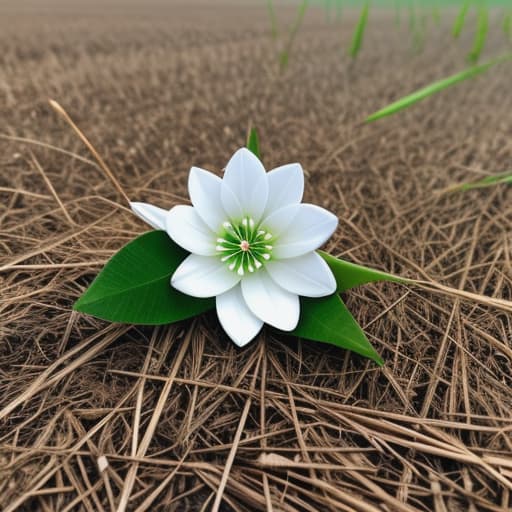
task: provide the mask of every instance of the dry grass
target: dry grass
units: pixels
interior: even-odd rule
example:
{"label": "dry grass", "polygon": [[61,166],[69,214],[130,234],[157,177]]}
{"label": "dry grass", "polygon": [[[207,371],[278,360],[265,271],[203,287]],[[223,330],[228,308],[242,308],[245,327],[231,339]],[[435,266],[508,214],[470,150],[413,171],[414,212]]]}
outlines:
{"label": "dry grass", "polygon": [[[152,329],[109,324],[71,312],[71,306],[112,253],[143,230],[75,134],[51,111],[46,98],[58,98],[99,150],[131,198],[168,206],[185,201],[187,168],[193,164],[220,171],[231,151],[243,143],[249,120],[259,128],[267,167],[299,159],[308,171],[307,199],[336,211],[341,224],[327,250],[351,260],[404,275],[502,299],[512,300],[512,195],[507,186],[449,196],[436,192],[465,178],[508,169],[512,163],[511,66],[502,66],[393,118],[362,128],[358,121],[384,103],[462,66],[469,41],[451,44],[448,27],[429,38],[424,54],[412,56],[405,32],[397,32],[389,19],[370,20],[363,51],[351,66],[339,44],[350,40],[349,20],[340,28],[325,25],[322,14],[309,14],[286,73],[279,77],[264,7],[187,6],[90,5],[79,9],[70,2],[53,9],[36,4],[20,13],[14,4],[0,7],[0,115],[3,120],[0,144],[0,506],[4,511],[200,510],[349,511],[454,511],[507,510],[512,504],[511,409],[512,319],[508,312],[438,291],[388,284],[369,285],[346,294],[347,303],[387,362],[383,369],[342,350],[277,335],[269,329],[242,351],[231,345],[212,314],[182,324]],[[503,44],[497,35],[489,41],[488,53],[498,53]]]}

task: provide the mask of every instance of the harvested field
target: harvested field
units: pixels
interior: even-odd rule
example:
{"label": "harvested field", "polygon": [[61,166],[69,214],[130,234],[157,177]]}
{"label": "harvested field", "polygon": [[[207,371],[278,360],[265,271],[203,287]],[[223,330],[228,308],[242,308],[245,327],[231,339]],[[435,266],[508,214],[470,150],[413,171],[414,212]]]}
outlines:
{"label": "harvested field", "polygon": [[[258,128],[266,168],[299,160],[307,172],[307,199],[338,214],[340,227],[325,249],[338,257],[407,277],[429,280],[469,292],[512,300],[512,190],[507,185],[453,194],[441,193],[452,184],[512,169],[512,66],[508,62],[389,118],[363,126],[365,116],[404,94],[463,68],[472,40],[468,30],[455,43],[449,34],[452,17],[428,28],[423,51],[413,51],[408,27],[395,28],[393,15],[376,9],[371,15],[361,54],[352,63],[345,53],[358,12],[345,12],[341,23],[326,23],[323,12],[311,7],[298,34],[287,71],[280,73],[264,2],[67,2],[4,2],[0,7],[0,375],[0,509],[7,511],[213,510],[219,502],[221,511],[502,511],[512,508],[512,315],[483,303],[390,283],[369,284],[345,294],[346,303],[386,362],[383,368],[352,353],[323,344],[283,336],[266,327],[255,341],[239,350],[223,332],[214,313],[174,325],[156,328],[111,324],[72,311],[72,305],[112,254],[148,227],[132,215],[83,144],[47,103],[52,97],[64,107],[109,164],[130,198],[170,207],[187,201],[187,174],[192,164],[220,173],[233,151],[244,144],[249,122]],[[486,58],[503,53],[506,44],[499,30],[492,30],[485,50]],[[281,21],[293,20],[294,8],[284,5],[278,12]]]}

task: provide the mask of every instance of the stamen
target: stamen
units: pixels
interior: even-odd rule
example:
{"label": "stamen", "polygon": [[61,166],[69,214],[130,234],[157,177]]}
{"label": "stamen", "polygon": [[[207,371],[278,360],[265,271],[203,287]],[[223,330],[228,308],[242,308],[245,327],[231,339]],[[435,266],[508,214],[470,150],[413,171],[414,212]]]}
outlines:
{"label": "stamen", "polygon": [[263,229],[257,229],[257,224],[253,218],[249,216],[245,216],[237,223],[226,221],[222,225],[225,230],[216,240],[217,244],[216,249],[219,253],[219,260],[227,264],[228,270],[237,272],[239,276],[243,276],[248,273],[253,273],[257,270],[263,267],[266,261],[270,260],[273,246],[268,242],[274,238],[272,234]]}

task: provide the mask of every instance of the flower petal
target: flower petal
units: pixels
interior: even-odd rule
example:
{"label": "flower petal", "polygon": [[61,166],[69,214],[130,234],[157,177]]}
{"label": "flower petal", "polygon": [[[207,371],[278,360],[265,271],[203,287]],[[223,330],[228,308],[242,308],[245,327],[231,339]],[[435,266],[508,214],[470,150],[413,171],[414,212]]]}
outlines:
{"label": "flower petal", "polygon": [[222,206],[221,197],[221,189],[222,179],[212,173],[196,167],[192,167],[189,174],[188,184],[189,194],[193,205],[197,213],[201,218],[215,233],[219,232],[223,222],[227,220],[227,216]]}
{"label": "flower petal", "polygon": [[224,330],[233,341],[237,345],[241,347],[250,342],[260,331],[263,325],[263,321],[261,320],[252,313],[245,302],[242,293],[241,286],[237,285],[228,291],[216,297],[216,307],[219,320]]}
{"label": "flower petal", "polygon": [[297,163],[293,163],[278,167],[270,171],[267,175],[269,186],[268,198],[264,216],[271,214],[274,211],[290,204],[299,204],[302,200],[304,189],[304,174],[301,165]]}
{"label": "flower petal", "polygon": [[277,285],[270,277],[264,268],[259,271],[248,275],[243,279],[241,285],[243,296],[250,310],[258,317],[265,322],[279,329],[286,331],[291,331],[297,326],[300,314],[300,305],[298,295],[291,293]]}
{"label": "flower petal", "polygon": [[139,217],[154,228],[160,230],[165,230],[165,219],[169,211],[152,205],[147,203],[137,202],[130,202],[130,205],[133,212]]}
{"label": "flower petal", "polygon": [[270,276],[278,285],[292,293],[302,296],[311,297],[321,297],[333,294],[336,290],[337,286],[336,281],[332,272],[323,258],[315,252],[310,252],[301,256],[282,260],[272,260],[267,263],[265,267]]}
{"label": "flower petal", "polygon": [[275,241],[272,256],[277,259],[286,258],[291,258],[302,255],[308,252],[315,250],[325,243],[335,230],[338,223],[337,217],[328,211],[315,205],[307,204],[300,204],[297,214],[287,228],[285,233]]}
{"label": "flower petal", "polygon": [[286,231],[288,227],[293,221],[299,212],[300,206],[299,204],[290,204],[272,212],[262,221],[260,226],[275,237],[277,237]]}
{"label": "flower petal", "polygon": [[[240,148],[232,157],[227,165],[221,188],[221,196],[223,205],[226,212],[232,219],[240,219],[245,216],[249,216],[253,218],[255,222],[259,222],[265,209],[268,195],[268,179],[264,168],[261,162],[252,152],[245,148]],[[236,197],[237,201],[233,201],[233,195]]]}
{"label": "flower petal", "polygon": [[194,207],[185,205],[179,205],[174,207],[168,212],[166,222],[166,230],[170,237],[179,245],[189,252],[205,256],[213,256],[216,252],[216,236],[202,220],[196,212]]}
{"label": "flower petal", "polygon": [[221,294],[227,291],[237,284],[241,278],[236,272],[232,272],[228,270],[227,266],[216,257],[203,256],[191,254],[184,260],[176,270],[171,279],[171,285],[176,289],[188,295],[201,298],[213,297]]}

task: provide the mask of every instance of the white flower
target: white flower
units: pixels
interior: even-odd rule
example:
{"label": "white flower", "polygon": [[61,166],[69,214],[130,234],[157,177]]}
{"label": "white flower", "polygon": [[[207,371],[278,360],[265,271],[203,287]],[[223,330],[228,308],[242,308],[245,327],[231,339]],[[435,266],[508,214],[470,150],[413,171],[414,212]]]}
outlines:
{"label": "white flower", "polygon": [[188,185],[192,206],[178,205],[169,211],[144,203],[131,203],[132,210],[154,228],[165,230],[176,243],[191,253],[177,269],[171,279],[171,285],[181,292],[196,297],[216,297],[216,310],[223,328],[237,345],[242,346],[252,340],[266,323],[284,331],[292,331],[297,325],[300,313],[299,296],[320,297],[332,294],[336,289],[336,281],[326,262],[315,252],[334,232],[338,221],[335,215],[313,204],[301,204],[304,186],[303,170],[299,164],[290,164],[279,167],[267,173],[259,159],[247,149],[242,148],[235,153],[227,165],[223,179],[207,171],[194,167],[190,171]]}

